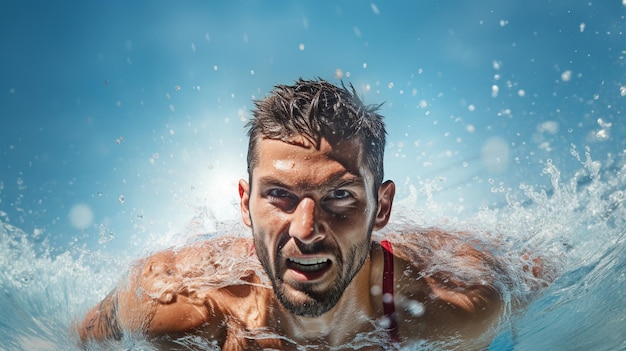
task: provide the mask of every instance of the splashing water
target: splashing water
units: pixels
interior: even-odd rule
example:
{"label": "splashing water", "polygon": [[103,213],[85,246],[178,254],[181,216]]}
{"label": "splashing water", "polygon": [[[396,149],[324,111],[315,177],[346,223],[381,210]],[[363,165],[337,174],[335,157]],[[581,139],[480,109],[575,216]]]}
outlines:
{"label": "splashing water", "polygon": [[[558,273],[558,278],[521,313],[506,315],[501,324],[501,331],[491,345],[490,350],[581,349],[608,350],[626,347],[623,332],[626,328],[625,296],[626,286],[626,211],[623,206],[626,181],[624,157],[612,157],[602,162],[592,159],[589,148],[581,155],[574,146],[570,153],[581,166],[571,179],[562,180],[558,166],[548,160],[543,165],[542,173],[550,178],[551,189],[540,188],[527,184],[519,184],[520,195],[506,194],[506,205],[497,208],[483,209],[469,219],[442,218],[438,214],[445,205],[436,203],[427,195],[435,190],[425,184],[396,206],[393,226],[414,224],[472,231],[485,240],[498,238],[504,242],[508,251],[501,251],[511,277],[510,300],[523,298],[527,294],[518,253],[529,252],[544,258]],[[76,336],[72,331],[72,324],[78,320],[113,287],[133,257],[103,249],[94,251],[71,245],[56,255],[45,240],[41,241],[10,224],[5,215],[0,220],[0,309],[4,317],[0,320],[0,338],[3,348],[9,350],[35,350],[78,349]],[[141,336],[127,335],[121,340],[98,346],[93,349],[110,349],[148,350],[157,348]],[[218,348],[211,340],[195,337],[187,337],[175,341],[183,349],[192,348],[210,350]],[[426,193],[430,203],[416,211],[416,199],[419,192]],[[226,232],[238,225],[220,222],[208,226]],[[437,349],[443,345],[419,343],[413,349]],[[186,228],[180,230],[189,239],[193,239]],[[365,343],[365,339],[355,341],[355,346]]]}

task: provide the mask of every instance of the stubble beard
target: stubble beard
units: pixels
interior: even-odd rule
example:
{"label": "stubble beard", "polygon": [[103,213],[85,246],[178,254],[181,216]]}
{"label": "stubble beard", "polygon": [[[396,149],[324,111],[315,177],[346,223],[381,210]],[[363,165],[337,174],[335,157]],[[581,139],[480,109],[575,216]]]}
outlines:
{"label": "stubble beard", "polygon": [[350,247],[345,259],[339,255],[335,255],[336,259],[335,265],[340,275],[337,277],[329,290],[322,292],[314,291],[312,284],[294,284],[292,287],[296,289],[306,296],[305,302],[300,298],[295,298],[290,295],[282,277],[277,277],[276,274],[282,256],[279,248],[275,254],[276,260],[272,266],[268,249],[260,238],[264,235],[258,235],[253,233],[255,249],[260,262],[264,270],[268,276],[272,285],[275,295],[282,306],[295,315],[309,317],[319,317],[334,307],[338,302],[346,289],[360,270],[365,262],[369,255],[371,235],[371,228],[365,238]]}

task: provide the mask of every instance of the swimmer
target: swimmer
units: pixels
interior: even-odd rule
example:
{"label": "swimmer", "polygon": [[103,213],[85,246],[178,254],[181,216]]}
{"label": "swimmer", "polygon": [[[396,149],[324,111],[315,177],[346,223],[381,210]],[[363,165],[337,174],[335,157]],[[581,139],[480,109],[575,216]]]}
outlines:
{"label": "swimmer", "polygon": [[[77,327],[82,346],[137,333],[147,336],[155,344],[174,348],[176,338],[193,335],[201,337],[224,350],[290,349],[396,349],[419,342],[449,342],[449,347],[465,350],[485,348],[491,341],[505,309],[501,288],[496,282],[502,271],[497,257],[468,234],[418,228],[395,234],[377,234],[389,223],[395,191],[394,182],[384,180],[383,165],[386,131],[378,106],[364,105],[353,89],[333,85],[323,80],[300,80],[291,86],[279,85],[265,98],[257,102],[248,126],[248,179],[238,181],[242,222],[251,229],[252,237],[220,237],[162,251],[137,261],[115,289],[90,311]],[[433,257],[445,257],[445,264],[433,264]],[[541,274],[537,267],[532,267],[533,273]]]}

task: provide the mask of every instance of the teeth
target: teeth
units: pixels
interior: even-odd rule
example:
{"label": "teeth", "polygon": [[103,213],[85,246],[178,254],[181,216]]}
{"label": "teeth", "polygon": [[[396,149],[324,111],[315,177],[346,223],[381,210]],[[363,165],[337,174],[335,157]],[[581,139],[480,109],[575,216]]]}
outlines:
{"label": "teeth", "polygon": [[292,268],[304,272],[314,272],[319,271],[325,269],[329,266],[331,261],[325,258],[301,258],[295,259],[288,259],[288,265]]}
{"label": "teeth", "polygon": [[302,265],[314,265],[318,264],[325,263],[330,260],[326,258],[305,258],[297,259],[293,258],[288,260],[292,261],[291,262]]}

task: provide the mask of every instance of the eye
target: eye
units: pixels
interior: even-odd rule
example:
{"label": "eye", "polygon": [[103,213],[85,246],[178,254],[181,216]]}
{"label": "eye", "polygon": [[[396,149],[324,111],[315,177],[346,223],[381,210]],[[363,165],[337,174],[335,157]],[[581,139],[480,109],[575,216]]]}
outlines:
{"label": "eye", "polygon": [[295,195],[288,191],[284,189],[278,188],[269,189],[266,193],[266,197],[271,204],[279,208],[284,211],[289,212],[293,211],[297,205],[298,199]]}
{"label": "eye", "polygon": [[290,193],[287,191],[283,189],[271,189],[268,191],[268,195],[269,197],[278,198],[285,198],[290,196]]}
{"label": "eye", "polygon": [[322,204],[325,210],[333,213],[343,215],[347,215],[349,210],[350,211],[355,208],[358,202],[354,195],[351,191],[343,189],[335,189],[326,195]]}
{"label": "eye", "polygon": [[341,189],[336,189],[338,190],[334,190],[328,197],[330,199],[334,199],[338,200],[347,199],[352,197],[352,193],[347,190]]}

